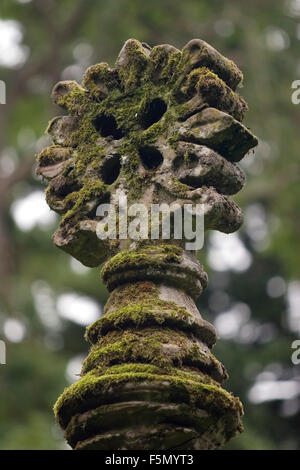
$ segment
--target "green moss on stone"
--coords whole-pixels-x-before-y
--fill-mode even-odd
[[[127,306],[108,314],[106,314],[86,329],[86,339],[95,344],[98,340],[100,336],[104,335],[109,331],[130,328],[143,328],[153,326],[167,327],[190,332],[210,346],[214,345],[216,338],[213,329],[209,329],[207,323],[202,319],[197,319],[184,308],[178,306],[175,302],[169,301],[164,301],[159,299],[154,303],[140,303],[130,304]]]
[[[148,400],[157,391],[157,399],[168,399],[175,403],[187,403],[205,410],[209,413],[221,416],[229,409],[241,416],[242,406],[239,400],[223,389],[206,374],[175,369],[166,375],[158,367],[147,364],[125,364],[120,366],[113,366],[102,375],[101,369],[89,372],[77,382],[66,389],[55,405],[54,410],[57,419],[62,428],[66,427],[72,416],[100,405],[113,402],[116,396],[121,398],[122,392],[126,392],[126,384],[136,383],[135,389],[130,389],[130,395],[133,400],[139,395],[139,384],[145,389],[150,386],[148,393]],[[141,397],[145,393],[141,390]]]
[[[130,301],[132,303],[137,303],[146,302],[155,304],[159,297],[159,291],[158,287],[155,283],[147,281],[141,281],[136,283],[123,285],[118,288],[114,290],[113,294],[109,298],[104,309],[104,313],[107,313],[109,311],[116,310],[122,307],[126,307]]]
[[[126,42],[126,59],[122,63],[122,68],[120,68],[119,73],[122,83],[126,91],[132,90],[139,86],[141,79],[148,65],[149,61],[144,49],[139,41],[133,39]]]
[[[180,263],[183,249],[176,245],[171,245],[162,244],[155,246],[151,246],[137,250],[125,250],[119,253],[106,263],[103,268],[101,274],[104,281],[106,280],[108,276],[114,273],[129,269],[139,269],[148,266],[154,266],[159,267],[167,263]]]
[[[94,181],[87,180],[84,184],[81,190],[76,193],[76,198],[71,194],[67,197],[71,197],[73,202],[75,199],[75,203],[72,208],[73,209],[68,210],[63,217],[62,221],[69,219],[76,214],[84,215],[82,213],[83,206],[92,198],[97,198],[99,202],[103,202],[108,194],[107,186],[99,180],[92,180]]]
[[[47,147],[41,151],[37,158],[38,159],[38,163],[42,166],[46,166],[55,164],[72,157],[72,149],[59,146],[60,145],[53,145],[48,147]]]
[[[111,69],[107,63],[101,62],[103,63],[96,64],[88,68],[84,75],[82,84],[91,94],[95,98],[101,100],[107,97],[109,91],[114,89],[119,88],[119,82],[118,75],[116,70]]]
[[[68,82],[61,82],[57,84],[54,90],[53,96],[57,105],[63,107],[61,108],[67,109],[70,113],[74,113],[80,111],[80,107],[86,105],[87,95],[87,91],[83,88],[78,85],[76,81],[70,81]]]
[[[157,366],[162,370],[168,371],[173,367],[191,366],[197,368],[201,371],[207,373],[218,381],[222,381],[227,375],[221,374],[222,368],[219,362],[215,359],[213,355],[200,349],[199,345],[196,343],[191,334],[168,328],[161,328],[153,327],[140,330],[131,329],[120,331],[114,331],[109,333],[105,336],[100,338],[98,343],[92,347],[90,352],[83,365],[82,375],[96,367],[109,367],[115,364],[121,364],[125,362],[142,363],[149,363]]]

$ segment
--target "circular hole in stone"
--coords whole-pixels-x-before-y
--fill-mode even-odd
[[[110,185],[114,183],[118,177],[120,173],[121,166],[120,161],[120,156],[118,155],[113,155],[110,157],[108,157],[101,167],[101,176],[104,183]]]
[[[142,113],[141,120],[142,125],[145,129],[149,127],[160,120],[165,113],[167,109],[167,105],[166,104],[162,99],[158,98],[157,98],[147,103]]]
[[[158,166],[162,164],[163,160],[163,157],[160,151],[154,147],[148,146],[144,146],[146,147],[141,147],[139,150],[139,154],[142,161],[144,167],[149,170],[153,170],[157,168]]]
[[[99,114],[93,122],[93,124],[101,136],[104,137],[112,136],[113,138],[117,140],[122,139],[123,135],[122,131],[118,128],[117,123],[113,115],[109,115]]]

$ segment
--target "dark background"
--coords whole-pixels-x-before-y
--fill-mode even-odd
[[[44,133],[48,120],[60,112],[50,101],[50,89],[60,79],[80,79],[87,66],[102,61],[113,64],[124,41],[130,37],[155,45],[169,42],[181,49],[191,38],[202,38],[237,63],[244,73],[244,88],[239,91],[248,100],[249,110],[245,122],[261,140],[254,156],[247,156],[242,164],[249,181],[237,199],[245,213],[245,224],[238,234],[222,235],[215,232],[206,236],[205,246],[200,255],[209,274],[209,287],[198,303],[203,317],[215,323],[220,338],[214,352],[225,364],[231,376],[225,387],[241,397],[245,407],[245,433],[228,444],[230,449],[300,449],[300,365],[292,365],[292,341],[300,338],[299,197],[299,138],[300,107],[291,103],[291,83],[300,77],[300,0],[185,0],[152,0],[147,2],[135,0],[0,0],[0,77],[7,85],[7,104],[0,106],[0,336],[7,344],[7,365],[0,365],[0,449],[58,449],[66,447],[53,418],[52,405],[65,386],[75,379],[88,346],[83,340],[84,328],[100,314],[107,295],[99,280],[99,269],[87,269],[53,246],[50,238],[58,221],[45,202],[42,184],[32,170],[35,154],[48,143]]]

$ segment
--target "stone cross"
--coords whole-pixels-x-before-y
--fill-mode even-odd
[[[37,173],[49,180],[46,196],[49,206],[63,217],[53,237],[54,243],[87,266],[95,267],[103,263],[102,278],[110,293],[103,315],[87,329],[86,336],[92,346],[83,364],[80,379],[65,390],[55,405],[55,414],[69,444],[76,449],[134,450],[143,449],[214,449],[222,446],[241,429],[242,404],[221,386],[228,373],[210,351],[216,340],[215,328],[201,317],[195,303],[207,283],[207,276],[197,258],[197,253],[186,249],[186,240],[161,236],[162,217],[158,219],[159,236],[133,240],[120,235],[123,221],[117,216],[116,232],[107,238],[98,237],[97,227],[103,218],[96,209],[103,203],[120,209],[120,195],[126,196],[127,204],[141,203],[148,208],[153,204],[200,204],[203,209],[205,228],[230,233],[238,229],[242,222],[242,211],[228,196],[236,193],[244,186],[245,174],[236,164],[250,149],[257,145],[257,140],[241,122],[247,109],[246,102],[234,91],[242,81],[242,74],[235,64],[224,57],[202,40],[193,39],[181,51],[169,45],[160,45],[153,48],[130,38],[124,45],[113,69],[106,63],[99,63],[87,69],[81,86],[73,81],[58,82],[53,91],[54,102],[66,110],[67,114],[54,118],[47,128],[54,143],[39,154]]]

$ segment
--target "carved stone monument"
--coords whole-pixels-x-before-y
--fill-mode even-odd
[[[228,373],[210,351],[216,340],[215,328],[201,317],[195,303],[207,283],[207,276],[197,258],[195,251],[186,250],[186,239],[162,238],[133,239],[119,236],[127,217],[118,216],[116,236],[101,240],[97,235],[97,225],[101,220],[96,208],[108,202],[119,210],[120,195],[126,196],[127,204],[141,203],[150,208],[151,204],[202,204],[205,228],[230,233],[238,229],[242,222],[242,211],[228,196],[237,193],[245,183],[245,174],[236,164],[258,141],[241,122],[247,109],[246,103],[235,91],[242,80],[242,74],[235,64],[221,55],[202,40],[193,39],[181,51],[169,45],[160,45],[152,48],[131,38],[123,46],[114,68],[103,62],[86,70],[81,86],[73,81],[59,82],[53,90],[53,101],[66,110],[68,114],[54,118],[47,129],[54,143],[39,154],[37,173],[49,180],[46,196],[49,206],[63,217],[53,237],[54,243],[87,266],[95,267],[105,262],[101,270],[102,279],[110,293],[103,316],[86,329],[86,337],[92,346],[84,362],[79,380],[65,390],[55,405],[55,414],[69,444],[76,449],[134,450],[143,449],[213,449],[221,447],[242,428],[241,419],[243,412],[241,402],[221,386]]]

